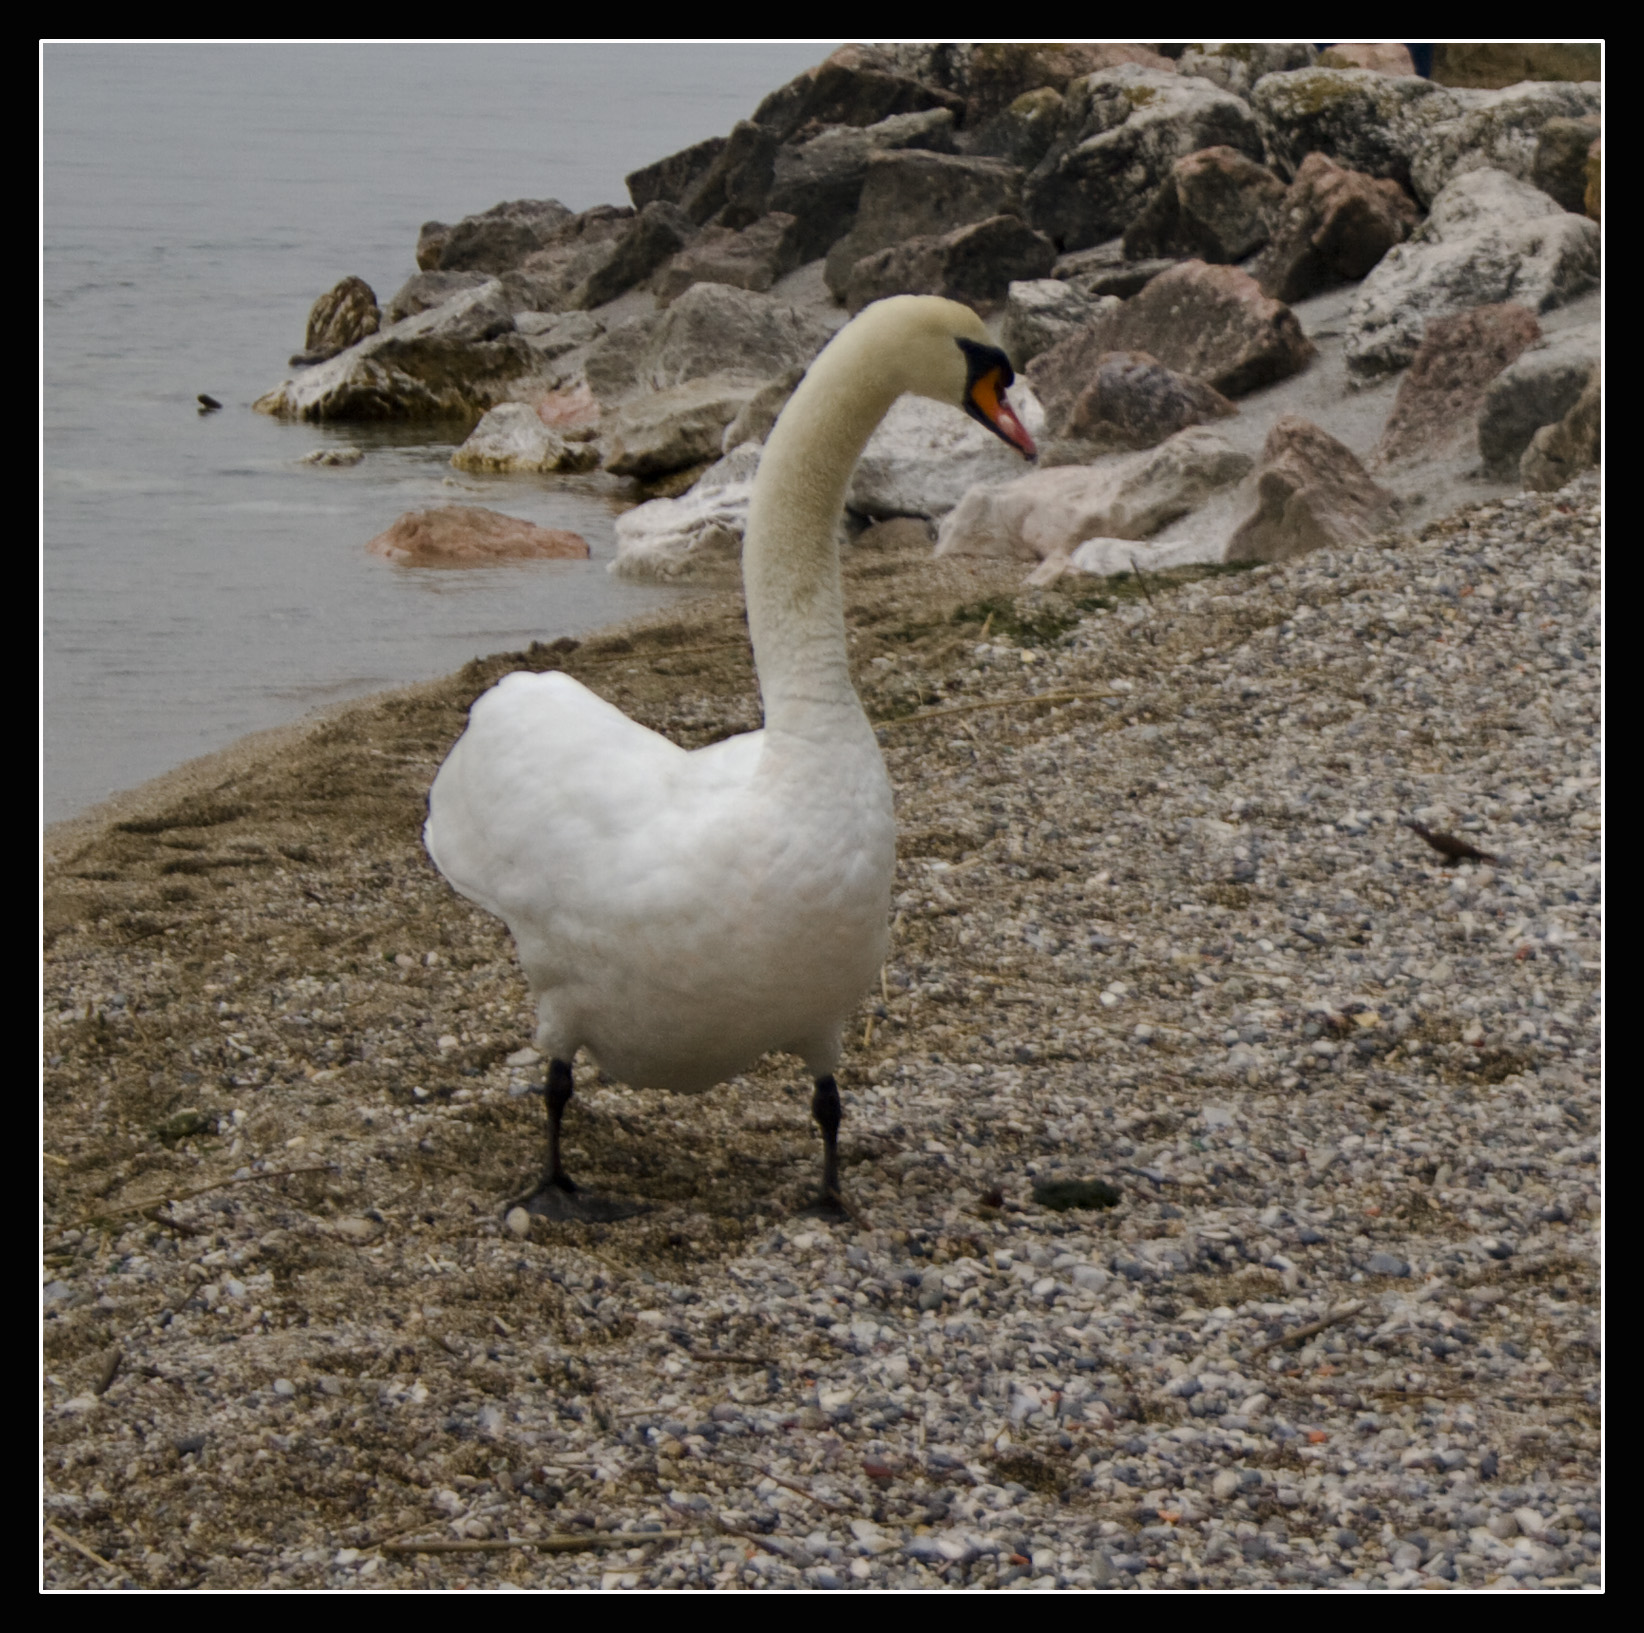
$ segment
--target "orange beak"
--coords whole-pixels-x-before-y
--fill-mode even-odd
[[[1005,398],[997,370],[977,379],[971,390],[970,399],[973,414],[1004,440],[1030,460],[1036,458],[1037,450],[1033,440]]]

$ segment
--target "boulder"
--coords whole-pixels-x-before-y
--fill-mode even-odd
[[[550,234],[545,245],[527,255],[521,264],[501,275],[502,296],[512,310],[559,312],[569,309],[587,297],[590,283],[617,256],[634,223],[634,211],[625,207],[599,206],[571,218]]]
[[[1318,65],[1327,68],[1361,69],[1388,75],[1410,77],[1417,73],[1409,48],[1403,43],[1380,42],[1368,43],[1338,43],[1323,48],[1318,57]]]
[[[503,403],[487,412],[471,434],[452,455],[451,464],[458,469],[482,472],[569,472],[591,470],[598,460],[590,444],[569,442],[545,424],[535,408],[527,403]]]
[[[391,561],[408,566],[479,566],[506,560],[541,558],[586,559],[590,553],[586,540],[574,532],[549,529],[481,507],[452,505],[403,514],[386,530],[369,541],[366,549]]]
[[[1109,577],[1133,573],[1160,573],[1179,567],[1220,564],[1224,559],[1225,542],[1207,535],[1163,543],[1098,537],[1084,540],[1068,556],[1049,558],[1029,576],[1028,583],[1044,585],[1068,573],[1092,576]]]
[[[895,115],[945,108],[958,120],[964,117],[964,101],[960,95],[903,75],[831,59],[767,96],[754,112],[753,122],[782,141],[790,141],[810,126],[842,125],[869,126]]]
[[[680,207],[696,225],[714,224],[737,230],[750,224],[766,212],[778,142],[774,134],[747,120],[736,123],[724,145],[681,201]]]
[[[995,157],[1030,171],[1040,162],[1060,133],[1065,109],[1063,94],[1049,86],[1024,93],[973,131],[967,132],[966,150],[976,156]]]
[[[1203,381],[1166,367],[1145,351],[1094,352],[1080,336],[1032,375],[1045,407],[1047,436],[1055,439],[1045,451],[1046,463],[1080,463],[1097,454],[1153,447],[1191,426],[1206,424],[1238,412],[1230,401]],[[1066,458],[1055,447],[1056,441],[1074,443]]]
[[[1600,462],[1601,402],[1601,382],[1596,370],[1579,397],[1562,421],[1538,429],[1520,462],[1520,478],[1526,488],[1546,492],[1556,491],[1582,472],[1595,466]]]
[[[1094,321],[1084,332],[1039,358],[1029,370],[1037,386],[1071,370],[1076,374],[1104,352],[1146,352],[1177,373],[1195,376],[1227,397],[1236,397],[1301,371],[1313,357],[1314,349],[1289,307],[1264,295],[1252,277],[1239,269],[1192,260],[1178,264],[1152,280],[1140,293]]]
[[[1437,43],[1433,49],[1432,78],[1445,86],[1496,88],[1514,86],[1524,81],[1599,81],[1602,69],[1601,47],[1596,43]]]
[[[1479,307],[1429,321],[1372,457],[1376,464],[1428,456],[1472,434],[1488,385],[1541,336],[1540,324],[1524,307],[1508,303]]]
[[[1126,228],[1122,240],[1127,261],[1151,257],[1196,257],[1208,262],[1237,263],[1268,242],[1273,218],[1285,193],[1284,184],[1263,165],[1227,146],[1208,148],[1176,160],[1141,214]]]
[[[1029,43],[995,42],[973,45],[968,62],[965,120],[967,128],[975,128],[1004,111],[1021,97],[1047,89],[1062,94],[1072,82],[1103,70],[1127,64],[1141,65],[1159,72],[1175,73],[1176,64],[1144,45],[1119,43]]]
[[[749,443],[710,468],[684,496],[647,501],[618,517],[615,526],[617,553],[608,571],[620,577],[667,582],[735,583],[739,578],[741,548],[759,455],[759,446]]]
[[[557,200],[544,200],[519,200],[500,203],[479,215],[465,218],[447,230],[435,268],[423,270],[502,272],[521,265],[529,255],[548,246],[557,230],[573,219],[573,212]],[[419,244],[419,266],[423,266]]]
[[[1016,215],[1002,214],[938,236],[908,239],[905,243],[864,256],[854,263],[845,290],[845,303],[853,313],[875,300],[902,293],[939,295],[966,304],[983,313],[991,313],[1005,298],[1011,281],[1042,278],[1055,262],[1055,246]]]
[[[939,527],[936,555],[975,555],[1035,561],[1068,556],[1088,538],[1141,539],[1199,507],[1211,494],[1241,479],[1253,462],[1214,432],[1194,427],[1152,450],[1108,457],[1092,465],[1057,467],[971,488]]]
[[[474,271],[455,272],[421,271],[410,278],[391,298],[382,315],[385,323],[392,324],[440,305],[459,292],[478,287],[492,281],[490,274]]]
[[[338,356],[293,376],[253,404],[258,411],[299,420],[386,420],[472,418],[501,402],[531,398],[548,386],[543,365],[498,298],[494,280],[381,330]]]
[[[725,429],[721,443],[721,453],[728,454],[741,445],[751,442],[763,444],[784,407],[806,372],[805,366],[796,365],[758,389]]]
[[[697,235],[692,220],[673,204],[655,200],[643,208],[613,245],[610,255],[594,268],[571,294],[568,305],[583,310],[604,305],[649,278],[657,269],[681,250]]]
[[[1289,72],[1314,65],[1318,55],[1316,47],[1308,42],[1218,42],[1189,45],[1177,61],[1178,73],[1207,79],[1221,88],[1247,99],[1254,85],[1266,74]]]
[[[566,313],[517,313],[514,318],[516,330],[526,337],[534,352],[547,363],[591,344],[605,332],[604,324],[587,312],[577,311]]]
[[[770,209],[792,215],[798,220],[796,250],[801,262],[821,257],[854,225],[871,154],[914,148],[948,154],[954,150],[952,113],[944,108],[889,117],[869,127],[837,126],[825,128],[805,143],[782,146],[776,156],[768,202]]]
[[[1279,208],[1270,246],[1250,270],[1266,294],[1286,302],[1296,302],[1343,282],[1355,282],[1367,275],[1393,245],[1406,239],[1419,221],[1419,211],[1397,182],[1342,168],[1323,153],[1307,154]]]
[[[1592,323],[1526,349],[1487,385],[1477,416],[1478,445],[1487,471],[1500,478],[1518,469],[1523,455],[1539,429],[1564,420],[1600,367],[1602,339],[1600,326]]]
[[[448,224],[436,221],[424,222],[420,229],[415,254],[416,263],[420,271],[438,271],[441,256],[451,230]]]
[[[655,391],[635,394],[601,425],[606,447],[605,468],[617,475],[634,476],[646,481],[719,458],[724,432],[755,394],[759,386],[742,376],[708,375]]]
[[[1274,163],[1281,173],[1293,176],[1309,153],[1321,152],[1342,167],[1409,186],[1414,157],[1429,127],[1461,113],[1463,98],[1425,79],[1382,75],[1368,70],[1318,67],[1264,77],[1251,91],[1251,104],[1260,121]]]
[[[659,201],[678,205],[691,192],[727,145],[727,137],[712,137],[630,173],[624,180],[635,210],[641,211],[650,203]]]
[[[786,213],[771,212],[741,231],[708,226],[657,271],[649,286],[664,306],[695,283],[718,283],[762,293],[800,264],[797,218]]]
[[[824,320],[772,296],[715,283],[699,283],[688,288],[665,311],[636,320],[610,332],[590,350],[585,367],[587,382],[601,402],[616,402],[637,391],[656,391],[711,374],[737,374],[758,385],[798,365],[807,365],[832,334]]]
[[[1411,241],[1393,247],[1363,281],[1345,322],[1345,355],[1349,374],[1362,382],[1405,366],[1414,358],[1428,319],[1472,307],[1511,301],[1539,314],[1567,302],[1598,282],[1598,230],[1592,221],[1565,212],[1540,191],[1497,170],[1473,170],[1460,175],[1435,197],[1426,223]]]
[[[1447,92],[1461,104],[1453,115],[1430,123],[1422,130],[1412,153],[1410,181],[1413,193],[1423,202],[1431,202],[1444,187],[1466,171],[1499,170],[1524,181],[1533,181],[1541,134],[1550,121],[1597,116],[1601,107],[1600,86],[1562,83],[1524,83],[1493,91]]]
[[[830,291],[844,304],[854,265],[861,258],[918,238],[934,238],[970,224],[1002,215],[1021,215],[1021,171],[1001,161],[911,150],[873,153],[868,159],[855,225],[828,253],[825,274]]]
[[[307,322],[304,353],[291,361],[295,367],[324,361],[379,330],[382,315],[371,287],[358,277],[351,276],[344,279],[314,303]]]
[[[1130,64],[1076,80],[1067,93],[1063,132],[1027,180],[1024,192],[1027,219],[1065,251],[1090,247],[1123,232],[1137,216],[1176,160],[1203,148],[1225,145],[1258,161],[1263,155],[1261,129],[1245,101],[1205,80]]]
[[[1588,153],[1586,169],[1586,185],[1583,202],[1585,214],[1595,222],[1600,221],[1601,209],[1601,139],[1592,143]]]
[[[998,324],[998,341],[1018,370],[1024,369],[1028,363],[1118,304],[1112,297],[1094,299],[1070,283],[1054,278],[1011,282]]]
[[[996,482],[1021,473],[1023,457],[974,420],[930,399],[906,394],[895,402],[865,447],[847,493],[846,506],[857,515],[873,518],[907,515],[939,518],[958,504],[969,489],[979,483]],[[1034,393],[1019,382],[1008,393],[1013,406],[1030,435],[1036,438],[1044,432],[1044,413]]]
[[[1113,298],[1125,300],[1136,294],[1157,276],[1178,264],[1179,257],[1149,257],[1133,261],[1125,259],[1122,237],[1097,246],[1059,256],[1052,269],[1052,275],[1092,298]]]
[[[1587,161],[1599,132],[1599,120],[1594,114],[1575,118],[1559,116],[1548,119],[1539,132],[1529,178],[1536,187],[1550,196],[1567,211],[1582,213],[1586,210]]]
[[[1224,557],[1229,562],[1283,562],[1327,545],[1353,546],[1367,542],[1389,517],[1392,496],[1373,482],[1351,450],[1317,426],[1299,416],[1285,415],[1275,422],[1266,439],[1256,475],[1257,509],[1233,532]]]

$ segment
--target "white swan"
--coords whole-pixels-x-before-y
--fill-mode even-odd
[[[842,1027],[884,962],[896,843],[891,794],[878,744],[850,680],[835,532],[850,475],[865,442],[898,396],[911,391],[966,410],[1031,459],[1034,445],[1003,396],[1013,372],[971,309],[936,297],[900,296],[870,305],[820,353],[774,427],[758,470],[742,555],[748,619],[766,726],[689,753],[634,721],[563,673],[511,673],[480,698],[431,789],[424,844],[448,882],[509,925],[537,1008],[536,1048],[549,1058],[547,1171],[532,1203],[542,1212],[576,1213],[560,1156],[560,1121],[572,1091],[571,1059],[585,1045],[609,1074],[635,1085],[697,1092],[735,1074],[772,1049],[799,1054],[816,1082],[812,1111],[824,1135],[824,1195],[838,1202],[836,1066]]]

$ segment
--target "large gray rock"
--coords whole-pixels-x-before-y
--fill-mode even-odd
[[[611,254],[589,273],[570,295],[568,305],[584,310],[602,306],[649,278],[659,267],[687,246],[696,235],[695,225],[676,205],[660,200],[647,204],[612,246]]]
[[[421,271],[434,271],[438,269],[443,251],[451,229],[448,224],[437,221],[427,221],[420,228],[415,254],[416,264]]]
[[[1251,270],[1266,294],[1292,303],[1344,282],[1353,282],[1365,277],[1393,245],[1403,241],[1416,226],[1420,213],[1398,183],[1342,168],[1323,153],[1313,152],[1304,159],[1278,210],[1272,242]]]
[[[1267,168],[1235,150],[1224,146],[1204,149],[1175,161],[1154,195],[1122,235],[1126,259],[1138,260],[1150,257],[1194,257],[1214,263],[1236,263],[1266,244],[1286,186]]]
[[[1575,118],[1559,116],[1548,119],[1540,129],[1529,180],[1567,210],[1576,213],[1585,213],[1589,153],[1600,132],[1600,120],[1595,114]]]
[[[1062,94],[1076,81],[1103,70],[1126,65],[1138,65],[1163,73],[1175,73],[1175,64],[1147,46],[1130,43],[1104,42],[992,42],[972,46],[965,66],[966,128],[979,128],[1024,97],[1046,89]]]
[[[1011,282],[998,324],[999,342],[1017,369],[1024,369],[1029,362],[1119,303],[1112,297],[1092,297],[1068,282],[1054,278]]]
[[[590,350],[586,365],[587,384],[602,401],[612,404],[640,391],[656,391],[712,374],[737,374],[758,385],[812,359],[830,337],[830,328],[820,319],[772,296],[703,282],[687,289],[665,312],[642,318],[611,331]]]
[[[755,110],[752,121],[785,143],[810,126],[843,125],[870,126],[892,116],[945,108],[957,119],[964,117],[964,99],[954,93],[903,75],[837,60],[837,56],[768,95]]]
[[[1233,533],[1224,558],[1229,562],[1282,562],[1326,546],[1354,546],[1368,542],[1389,518],[1392,495],[1373,482],[1351,450],[1310,421],[1287,414],[1275,422],[1266,439],[1257,473],[1257,509]]]
[[[1520,478],[1526,488],[1544,492],[1556,491],[1582,472],[1598,464],[1601,456],[1601,379],[1596,370],[1576,402],[1560,422],[1538,429],[1520,462]]]
[[[725,429],[721,443],[722,453],[728,454],[738,447],[750,442],[763,444],[806,371],[804,367],[797,365],[759,388]]]
[[[545,425],[531,404],[514,402],[501,404],[487,412],[471,434],[452,455],[451,464],[458,469],[482,472],[515,473],[579,472],[593,468],[598,459],[590,443],[569,442]]]
[[[656,391],[633,395],[602,426],[606,448],[605,468],[614,473],[649,480],[719,458],[725,430],[760,388],[741,375],[709,375]]]
[[[1410,185],[1413,162],[1431,128],[1462,113],[1464,96],[1425,79],[1387,76],[1369,70],[1316,67],[1266,75],[1251,90],[1251,104],[1260,120],[1271,154],[1282,172],[1293,176],[1308,153],[1321,152],[1344,168]]]
[[[712,137],[630,173],[624,180],[634,208],[639,211],[652,202],[660,201],[678,205],[702,178],[726,146],[727,137]]]
[[[1228,397],[1235,397],[1299,372],[1311,361],[1315,351],[1289,307],[1264,295],[1249,274],[1231,266],[1210,266],[1196,260],[1181,263],[1153,279],[1141,292],[1034,361],[1028,372],[1047,401],[1075,395],[1089,378],[1097,358],[1108,352],[1146,352],[1177,373],[1194,376]]]
[[[255,402],[256,410],[280,417],[307,420],[393,420],[473,417],[502,402],[529,398],[548,387],[542,362],[524,337],[515,332],[512,316],[498,300],[494,281],[461,292],[442,305],[389,326],[328,361],[301,371]]]
[[[1487,470],[1499,478],[1517,469],[1526,449],[1540,428],[1558,423],[1570,412],[1600,367],[1602,338],[1599,325],[1591,324],[1529,347],[1495,377],[1486,388],[1477,418],[1478,444]]]
[[[860,515],[877,519],[900,515],[938,518],[952,509],[974,485],[1009,479],[1023,470],[1022,456],[977,422],[940,403],[907,394],[897,401],[870,439],[858,463],[847,496],[847,507]],[[1018,382],[1009,392],[1012,405],[1031,436],[1041,436],[1044,426],[1043,412],[1033,392]]]
[[[1189,45],[1177,61],[1178,73],[1203,78],[1228,91],[1248,99],[1255,84],[1266,74],[1290,72],[1316,65],[1318,49],[1309,42],[1208,42]]]
[[[772,211],[741,231],[715,227],[702,228],[693,241],[658,269],[649,286],[664,306],[694,284],[712,282],[763,293],[800,264],[798,222],[793,215]]]
[[[999,160],[953,156],[912,150],[875,153],[869,157],[855,225],[827,254],[825,277],[834,297],[844,303],[854,267],[859,259],[916,238],[939,237],[960,227],[1002,215],[1021,215],[1021,171]]]
[[[440,305],[461,291],[476,288],[491,281],[492,275],[475,271],[456,272],[422,271],[409,278],[391,298],[382,313],[384,323],[392,324]]]
[[[570,218],[548,235],[545,245],[526,256],[518,265],[501,274],[502,297],[512,310],[557,312],[575,308],[590,282],[615,258],[634,223],[634,211],[625,207],[599,206]]]
[[[733,583],[739,580],[741,548],[760,450],[756,443],[738,449],[709,469],[685,495],[642,503],[618,517],[615,526],[617,553],[608,571],[620,577],[665,582]]]
[[[1066,104],[1062,93],[1048,85],[1024,93],[973,131],[966,131],[966,151],[974,155],[999,158],[1029,171],[1036,167],[1062,132]]]
[[[1091,465],[1055,467],[972,488],[940,525],[936,555],[975,555],[1034,561],[1068,556],[1087,538],[1142,539],[1201,506],[1210,495],[1243,478],[1253,462],[1215,432],[1194,427],[1151,450],[1107,457]]]
[[[680,206],[696,225],[712,224],[740,230],[766,213],[778,142],[772,133],[751,122],[743,121],[734,126],[725,144],[681,201]]]
[[[792,215],[797,219],[797,250],[801,261],[822,257],[854,225],[870,157],[875,153],[912,149],[952,153],[954,117],[946,108],[896,115],[868,127],[836,126],[826,128],[808,141],[778,149],[768,201],[770,209]]]
[[[529,255],[550,245],[559,229],[573,219],[573,213],[557,200],[508,200],[482,213],[465,219],[446,230],[435,269],[445,271],[476,270],[495,274],[521,265]]]
[[[1087,376],[1062,374],[1054,399],[1047,393],[1045,403],[1048,438],[1053,439],[1042,452],[1047,464],[1084,463],[1098,454],[1156,446],[1190,426],[1210,423],[1237,413],[1235,405],[1200,379],[1170,369],[1146,352],[1109,352],[1095,357]]]
[[[1411,241],[1394,247],[1363,281],[1346,321],[1345,357],[1350,374],[1363,381],[1407,366],[1418,350],[1428,318],[1472,307],[1512,301],[1538,314],[1568,302],[1598,282],[1598,229],[1592,221],[1563,212],[1548,196],[1500,171],[1476,170],[1461,174],[1435,197],[1426,223]]]
[[[547,363],[591,344],[605,332],[605,324],[587,312],[576,311],[567,313],[516,313],[515,329],[526,337],[535,352]]]
[[[860,258],[853,264],[845,290],[845,302],[853,314],[877,299],[904,293],[937,295],[966,304],[981,313],[990,313],[1003,302],[1012,281],[1043,278],[1057,258],[1054,246],[1017,215],[1003,214],[937,236],[917,238]]]
[[[1137,217],[1176,160],[1203,148],[1225,145],[1259,162],[1263,155],[1261,130],[1249,106],[1240,98],[1205,81],[1131,64],[1091,75],[1068,88],[1064,132],[1030,176],[1024,192],[1028,220],[1066,251],[1088,247],[1120,234]]]
[[[382,317],[374,293],[364,280],[352,276],[344,279],[316,301],[311,309],[306,328],[304,353],[292,360],[293,366],[304,366],[320,362],[352,346],[379,329]]]
[[[1427,203],[1457,177],[1473,170],[1498,170],[1530,183],[1534,179],[1541,134],[1551,120],[1596,117],[1602,109],[1599,84],[1528,82],[1498,90],[1449,92],[1463,104],[1453,116],[1424,127],[1412,156],[1410,180],[1416,196]]]

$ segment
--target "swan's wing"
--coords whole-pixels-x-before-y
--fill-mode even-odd
[[[642,726],[565,674],[516,672],[505,677],[472,706],[468,726],[434,780],[424,838],[431,857],[453,887],[519,929],[522,920],[540,920],[580,882],[601,876],[664,808],[688,758],[684,750]]]

